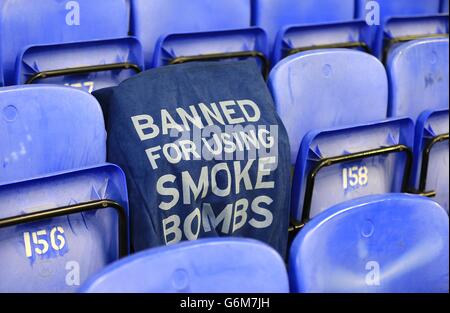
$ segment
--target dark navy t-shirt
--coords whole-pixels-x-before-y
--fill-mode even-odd
[[[286,254],[290,191],[290,155],[287,133],[275,111],[273,102],[256,62],[252,61],[192,63],[151,69],[123,82],[118,86],[94,92],[104,111],[108,137],[108,161],[119,165],[126,173],[130,205],[132,246],[137,251],[152,247],[200,238],[222,236],[234,236],[255,238],[267,243],[276,249],[282,255]]]

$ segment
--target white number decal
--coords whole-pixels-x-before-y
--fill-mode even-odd
[[[33,252],[39,255],[45,254],[49,252],[50,246],[55,252],[63,249],[66,244],[66,241],[64,237],[64,230],[61,226],[57,226],[52,228],[49,233],[49,241],[47,238],[47,230],[41,230],[34,232],[24,232],[23,234],[25,249],[25,254],[27,258],[31,258],[33,256]]]
[[[368,168],[365,166],[357,167],[359,166],[352,166],[354,167],[347,168],[343,168],[342,173],[342,179],[343,189],[346,190],[350,187],[355,187],[366,186],[368,183]]]
[[[66,15],[66,24],[69,26],[79,26],[80,24],[80,4],[76,1],[71,1],[67,2],[65,7],[67,11],[69,11]]]
[[[22,235],[24,235],[25,251],[27,259],[28,258],[32,257],[32,250],[31,246],[30,233],[28,232],[26,232]]]
[[[62,227],[60,226],[56,227],[54,227],[50,232],[50,239],[52,248],[56,251],[58,251],[62,249],[65,245],[65,239],[63,235],[61,234],[64,234],[64,231]],[[57,231],[60,234],[55,235]],[[59,244],[57,242],[58,240]]]
[[[49,246],[49,245],[46,239],[44,238],[38,238],[38,236],[44,236],[47,234],[46,230],[39,230],[41,231],[33,232],[32,234],[33,242],[35,245],[39,245],[42,247],[35,247],[35,252],[38,254],[44,254],[48,252]]]

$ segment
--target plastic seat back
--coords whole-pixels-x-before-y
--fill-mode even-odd
[[[255,58],[258,62],[264,75],[267,76],[269,71],[269,65],[266,33],[262,29],[255,27],[251,28],[202,32],[187,33],[179,34],[170,34],[159,39],[156,45],[153,63],[153,67],[157,67],[170,64],[178,64],[195,61],[205,61],[214,60],[219,61],[232,60],[236,60],[244,58]]]
[[[305,222],[332,206],[339,203],[362,196],[395,192],[406,192],[408,188],[410,171],[412,163],[412,152],[414,133],[414,123],[409,119],[394,119],[343,128],[311,131],[303,139],[297,160],[293,182],[292,197],[292,216],[295,220]]]
[[[144,251],[114,263],[103,271],[93,277],[81,288],[82,292],[100,293],[109,292],[120,292],[193,293],[267,293],[285,293],[289,292],[288,280],[284,263],[276,251],[262,243],[254,240],[244,239],[220,238],[222,239],[205,239],[173,245],[168,247],[156,248]]]
[[[96,1],[86,0],[49,0],[43,5],[41,0],[1,0],[0,5],[0,44],[2,48],[2,58],[4,65],[4,72],[6,83],[11,85],[14,81],[14,73],[16,60],[25,48],[31,45],[51,44],[120,37],[128,36],[129,20],[129,13],[128,0],[100,0]]]
[[[449,39],[424,39],[410,42],[397,47],[390,55],[387,66],[390,83],[389,116],[398,117],[408,116],[415,121],[424,110],[441,109],[448,108],[449,102]]]
[[[358,4],[357,11],[358,18],[365,19],[371,24],[372,34],[373,39],[372,44],[372,50],[374,55],[381,59],[386,60],[387,52],[383,50],[387,42],[396,37],[396,41],[409,39],[406,37],[428,36],[441,33],[442,29],[440,21],[427,20],[426,16],[434,16],[440,12],[440,0],[419,0],[415,1],[401,0],[379,0],[375,1],[365,0],[357,0]],[[388,48],[392,44],[387,44]]]
[[[315,217],[299,233],[292,244],[289,262],[289,272],[292,292],[364,292],[373,293],[438,292],[443,293],[449,291],[449,221],[445,210],[432,200],[423,197],[399,194],[364,197],[337,205]]]
[[[1,166],[0,177],[0,183],[9,182],[44,175],[55,172],[100,164],[106,161],[106,133],[102,113],[99,105],[95,98],[87,93],[73,88],[47,85],[38,85],[26,87],[5,87],[0,90],[0,140],[0,162]]]
[[[119,257],[127,255],[127,228],[128,204],[125,178],[121,169],[113,165],[102,165],[75,171],[62,172],[16,183],[0,185],[0,201],[2,205],[0,212],[0,292],[74,292],[89,277]],[[122,208],[110,206],[109,202],[100,201],[106,199],[114,201]],[[54,210],[59,209],[58,214],[49,215],[47,210]]]
[[[419,117],[416,126],[416,134],[414,150],[415,161],[412,179],[413,183],[417,189],[423,192],[433,191],[437,194],[433,199],[441,205],[448,213],[449,209],[449,144],[448,140],[449,136],[449,109],[443,110],[428,110],[422,113]]]
[[[252,0],[252,25],[258,26],[262,28],[267,32],[269,41],[269,49],[272,51],[278,33],[284,26],[293,25],[299,25],[322,24],[337,22],[348,21],[354,19],[355,9],[355,0],[304,0],[300,1],[294,0]]]
[[[386,74],[383,65],[375,58],[369,54],[348,49],[331,49],[305,52],[296,54],[282,60],[271,72],[269,79],[269,86],[275,101],[277,111],[281,118],[289,134],[291,149],[291,163],[295,164],[301,142],[306,133],[312,130],[346,126],[384,119],[386,116],[388,95]]]
[[[336,48],[347,48],[370,52],[370,46],[371,42],[370,31],[365,21],[352,21],[348,22],[342,22],[322,24],[306,25],[293,25],[283,27],[279,32],[274,45],[272,61],[275,64],[285,57],[300,52],[310,50]]]
[[[414,40],[432,38],[448,38],[449,29],[448,20],[448,14],[447,16],[441,14],[437,15],[404,17],[396,17],[386,20],[382,27],[381,35],[380,36],[375,44],[374,53],[380,57],[385,64],[388,58],[390,53],[394,50],[396,46],[401,45],[402,43]]]
[[[91,92],[98,89],[114,86],[129,77],[141,71],[144,67],[143,55],[141,46],[136,38],[128,37],[108,40],[79,42],[64,44],[30,46],[19,57],[15,84],[58,84],[81,88],[86,91]]]
[[[207,31],[244,28],[250,26],[250,0],[229,0],[225,1],[207,0],[192,0],[188,1],[180,0],[132,0],[132,13],[131,34],[137,36],[143,45],[144,51],[144,55],[147,69],[152,67],[153,59],[153,55],[158,41],[161,36],[178,33],[202,32]]]

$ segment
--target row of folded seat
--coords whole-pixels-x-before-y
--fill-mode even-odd
[[[341,49],[320,50],[299,53],[282,60],[270,73],[269,84],[278,112],[289,134],[294,169],[291,215],[293,222],[292,233],[296,238],[291,245],[289,268],[292,291],[448,291],[448,277],[442,264],[448,264],[448,216],[442,207],[448,211],[448,39],[422,39],[398,46],[388,60],[391,89],[389,97],[387,76],[382,64],[375,58],[363,52]],[[84,92],[55,86],[10,87],[0,90],[1,133],[8,134],[1,137],[0,199],[5,209],[0,211],[0,232],[1,244],[0,291],[72,291],[89,278],[84,291],[288,291],[286,275],[279,256],[259,243],[227,239],[193,243],[147,251],[115,263],[94,278],[90,277],[118,257],[128,255],[128,206],[126,182],[122,171],[116,166],[106,163],[106,136],[102,113],[94,98]],[[412,195],[369,196],[393,192],[416,193],[434,196],[435,201]],[[159,269],[148,272],[154,285],[150,285],[141,267]],[[79,271],[83,274],[78,280],[69,274]],[[377,275],[381,263],[386,277]],[[240,256],[230,261],[231,250]]]
[[[380,58],[386,59],[389,48],[400,42],[423,37],[448,36],[448,14],[443,13],[449,1],[432,0],[410,1],[402,0],[377,2],[362,0],[304,0],[300,1],[290,0],[242,0],[224,1],[198,0],[187,2],[179,0],[131,0],[63,1],[47,0],[45,5],[40,2],[1,0],[0,5],[0,84],[13,85],[39,83],[55,83],[69,85],[90,91],[114,85],[141,70],[166,65],[193,61],[250,58],[257,58],[264,73],[286,56],[309,49],[336,47],[345,47],[367,51]],[[375,16],[374,25],[368,25],[368,17]],[[25,21],[22,16],[30,16]]]

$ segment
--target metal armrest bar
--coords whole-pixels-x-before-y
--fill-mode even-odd
[[[64,76],[69,75],[76,75],[87,74],[95,72],[109,71],[114,70],[134,70],[136,73],[140,73],[141,71],[140,67],[135,64],[124,62],[126,63],[119,63],[99,65],[78,67],[52,70],[39,72],[35,74],[27,80],[25,84],[31,84],[38,80],[46,79],[54,77]]]
[[[19,225],[27,223],[40,221],[51,218],[101,209],[111,208],[115,209],[118,215],[119,252],[119,257],[125,257],[128,253],[128,231],[126,211],[121,205],[114,201],[110,200],[100,200],[96,201],[88,202],[46,210],[0,219],[0,229],[2,228]]]
[[[192,56],[181,56],[170,60],[169,63],[170,65],[179,64],[196,61],[210,61],[226,59],[239,58],[246,58],[251,57],[260,59],[262,63],[262,73],[264,78],[267,79],[269,73],[269,69],[270,65],[267,59],[264,54],[258,51],[243,51],[241,52],[235,52],[221,53],[207,54]]]
[[[371,49],[369,47],[366,43],[361,41],[356,41],[358,42],[346,42],[330,44],[317,45],[302,47],[295,48],[288,50],[286,57],[287,56],[288,56],[301,52],[312,50],[323,49],[344,48],[354,49],[355,48],[360,48],[364,49],[365,52],[370,53],[371,53]]]

